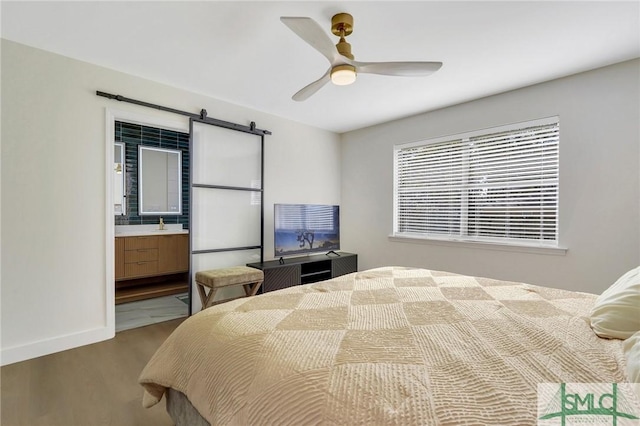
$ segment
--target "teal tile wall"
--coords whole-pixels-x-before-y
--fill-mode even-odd
[[[146,215],[142,216],[138,214],[138,145],[181,150],[182,154],[182,215],[161,215],[165,224],[182,224],[184,228],[188,229],[189,213],[189,134],[180,132],[116,121],[115,126],[115,142],[121,142],[125,144],[126,215],[115,215],[115,225],[126,225],[155,224],[159,222],[160,216]]]

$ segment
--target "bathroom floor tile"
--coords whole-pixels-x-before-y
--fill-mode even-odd
[[[182,299],[188,298],[188,293],[161,297],[139,301],[120,304],[115,307],[116,324],[115,328],[117,332],[183,317],[188,316],[188,305]]]

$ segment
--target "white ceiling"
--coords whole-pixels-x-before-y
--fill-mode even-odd
[[[363,1],[231,2],[149,2],[19,2],[1,1],[1,37],[14,41],[209,96],[336,132],[343,132],[451,105],[635,58],[640,56],[640,2],[578,2],[574,1],[508,2]],[[348,37],[356,59],[362,61],[441,61],[445,65],[436,73],[427,77],[395,77],[361,74],[354,85],[340,87],[329,84],[305,102],[294,102],[290,97],[304,86],[320,77],[328,67],[328,61],[279,21],[280,16],[307,16],[313,18],[330,34],[330,18],[340,11],[354,15],[354,33]]]

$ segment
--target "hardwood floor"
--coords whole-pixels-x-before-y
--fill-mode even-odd
[[[161,426],[173,424],[165,409],[165,400],[150,409],[142,408],[142,388],[137,382],[138,376],[155,351],[167,337],[185,318],[181,318],[144,327],[119,332],[114,339],[2,367],[1,371],[1,425],[6,426],[26,425],[31,426],[92,426],[96,425],[133,426]]]

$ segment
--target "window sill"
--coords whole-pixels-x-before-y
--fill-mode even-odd
[[[569,248],[559,247],[552,247],[525,245],[518,245],[492,242],[472,241],[468,241],[449,239],[442,239],[430,237],[406,236],[392,235],[388,236],[389,241],[396,242],[405,242],[421,244],[428,244],[445,246],[495,250],[503,251],[532,253],[539,254],[564,256]]]

